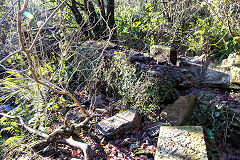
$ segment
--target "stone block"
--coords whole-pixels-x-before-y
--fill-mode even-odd
[[[231,79],[230,77],[230,83],[235,83],[240,84],[240,68],[238,67],[233,66],[232,68],[231,66],[230,75]]]
[[[230,73],[229,75],[226,71],[225,73],[224,70],[228,70],[223,68],[217,67],[219,68],[215,67],[211,67],[213,68],[208,68],[206,73],[205,78],[203,82],[203,84],[207,84],[207,86],[214,87],[219,87],[228,88],[230,83],[230,77],[231,79]]]
[[[155,59],[156,59],[158,63],[162,63],[166,62],[171,63],[175,65],[176,65],[177,59],[177,51],[174,49],[166,46],[158,45],[154,45],[150,47],[150,55]]]
[[[117,114],[114,116],[102,121],[95,125],[100,132],[102,134],[105,136],[110,137],[115,135],[121,132],[123,132],[133,128],[136,127],[140,126],[141,121],[141,117],[137,110],[131,109],[124,112]]]
[[[160,117],[161,121],[166,122],[168,122],[172,124],[173,125],[183,125],[187,118],[190,113],[192,112],[196,105],[196,96],[181,96],[180,98],[171,105],[167,107],[161,112]]]
[[[232,53],[234,54],[230,54],[227,59],[224,59],[221,64],[221,66],[240,66],[240,55],[236,53]]]
[[[204,160],[208,160],[206,147],[204,139],[203,131],[201,126],[161,126],[158,140],[157,149],[155,156],[155,160]]]

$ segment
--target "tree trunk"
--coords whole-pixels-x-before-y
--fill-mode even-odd
[[[81,14],[77,5],[79,4],[75,1],[77,0],[71,0],[72,4],[73,5],[68,4],[75,18],[78,25],[83,25],[83,29],[85,30],[84,34],[86,35],[86,31],[90,37],[98,39],[101,36],[103,36],[107,34],[106,30],[107,28],[106,22],[111,30],[112,29],[113,29],[115,25],[114,12],[115,7],[114,2],[116,1],[112,0],[106,0],[106,3],[107,13],[106,15],[105,6],[104,0],[99,0],[97,1],[100,9],[100,12],[101,16],[100,18],[96,11],[93,2],[90,0],[83,0],[83,6],[80,6],[80,9],[85,11],[84,12],[88,15],[89,24],[84,24],[84,20]],[[110,35],[114,37],[115,33],[115,31],[109,31],[108,34],[112,34],[113,35]],[[101,17],[103,19],[100,23],[100,21]],[[87,27],[87,25],[89,26],[91,27]]]
[[[71,10],[74,15],[76,21],[78,25],[81,25],[83,23],[83,19],[82,16],[77,7],[76,1],[74,0],[72,0],[72,5],[69,5],[69,6]]]
[[[92,27],[94,36],[95,36],[95,38],[99,37],[99,36],[101,32],[101,27],[98,16],[95,10],[93,3],[89,0],[84,0],[84,8],[85,12],[88,16],[89,18],[90,26]]]
[[[98,0],[98,3],[100,10],[101,13],[100,18],[103,19],[102,22],[102,26],[101,30],[102,28],[101,32],[103,35],[103,37],[106,31],[106,20],[107,22],[105,8],[104,4],[104,0]]]
[[[108,0],[107,6],[107,10],[108,22],[110,28],[112,29],[113,28],[115,24],[114,15],[114,11],[115,7],[114,4],[114,0]]]
[[[113,29],[115,25],[114,12],[115,7],[114,2],[114,0],[108,0],[107,6],[107,10],[108,24],[111,30]],[[111,36],[112,40],[116,39],[116,30],[112,31],[111,32],[109,31],[112,35]]]
[[[88,32],[87,29],[86,24],[83,23],[85,23],[81,14],[77,7],[76,1],[74,0],[72,0],[72,5],[68,5],[70,4],[67,5],[71,8],[70,9],[72,12],[78,25],[83,27],[82,28],[82,29],[85,36],[88,36]]]

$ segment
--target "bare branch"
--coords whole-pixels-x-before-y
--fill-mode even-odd
[[[90,115],[92,116],[88,117],[82,122],[78,124],[74,125],[74,127],[77,131],[78,130],[81,128],[85,127],[88,122],[95,116],[97,115]]]
[[[31,51],[35,44],[41,32],[44,27],[53,16],[62,6],[65,2],[67,0],[64,0],[50,15],[45,21],[40,28],[37,33],[36,36],[31,45],[27,50],[27,51]]]
[[[10,8],[9,10],[8,8],[8,11],[4,16],[0,22],[0,24],[4,21],[7,16],[8,15],[9,15],[15,5],[19,0],[18,0],[14,2]]]
[[[79,142],[72,139],[72,137],[71,137],[67,139],[64,138],[64,139],[60,141],[63,143],[70,145],[70,146],[78,148],[82,150],[84,155],[84,160],[86,160],[90,159],[91,153],[89,147],[90,146],[85,143]]]
[[[28,1],[30,0],[26,0],[24,4],[24,6],[22,10],[19,8],[19,13],[22,14],[24,13],[28,5]],[[20,1],[21,0],[19,0],[19,1]]]
[[[4,113],[0,113],[0,115],[8,118],[14,119],[18,119],[23,127],[28,131],[33,134],[37,134],[39,136],[47,139],[49,136],[46,134],[40,131],[39,131],[27,126],[24,122],[22,118],[19,116],[12,116]]]
[[[81,105],[79,101],[69,92],[47,81],[41,77],[41,74],[39,74],[38,70],[34,64],[32,59],[30,53],[34,46],[39,36],[41,31],[43,28],[53,16],[61,7],[65,2],[66,0],[63,1],[50,15],[45,21],[38,31],[36,36],[31,45],[28,49],[25,48],[23,39],[22,35],[21,22],[21,18],[23,14],[26,9],[28,2],[28,0],[26,0],[24,6],[24,8],[20,11],[18,13],[17,21],[18,21],[17,25],[19,38],[20,45],[22,50],[25,54],[27,58],[29,64],[29,68],[32,74],[34,80],[38,83],[47,87],[53,91],[59,94],[67,95],[79,106],[83,113],[87,116],[89,116],[87,112],[85,110]],[[38,80],[38,75],[40,76],[43,81]]]
[[[0,63],[1,64],[9,58],[14,55],[22,51],[21,49],[16,51],[12,53],[11,53],[1,60]]]
[[[60,127],[60,129],[57,129],[50,134],[49,135],[42,132],[34,129],[30,127],[29,127],[24,123],[23,119],[19,116],[12,116],[4,113],[0,113],[0,115],[1,115],[8,118],[14,119],[18,119],[23,127],[29,132],[33,134],[36,134],[41,137],[45,138],[45,140],[41,141],[33,147],[35,147],[41,145],[44,143],[47,144],[51,143],[58,135],[62,135],[63,131]],[[78,148],[82,150],[84,155],[84,160],[88,160],[91,155],[91,151],[88,144],[76,141],[72,139],[72,137],[68,138],[64,138],[59,142],[64,143],[70,145],[70,146]]]

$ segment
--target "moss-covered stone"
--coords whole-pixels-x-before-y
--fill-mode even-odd
[[[161,63],[166,62],[171,63],[175,65],[176,65],[177,59],[177,51],[173,48],[168,47],[166,46],[158,45],[154,45],[150,47],[150,55],[157,60],[157,62]]]
[[[231,77],[230,75],[231,78],[230,81],[231,83],[235,83],[240,84],[240,67],[233,66],[234,67],[231,67],[230,73]]]
[[[206,147],[203,134],[203,130],[201,126],[161,126],[158,140],[157,149],[155,156],[155,160],[187,160],[185,159],[194,160],[206,160],[208,159],[207,154]]]
[[[196,105],[196,96],[181,96],[181,97],[170,106],[169,106],[165,109],[164,109],[160,115],[160,117],[161,121],[166,122],[168,122],[174,125],[183,125],[187,118],[190,113],[192,113],[192,112]]]

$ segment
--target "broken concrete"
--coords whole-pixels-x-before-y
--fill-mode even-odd
[[[173,48],[168,47],[166,46],[158,45],[154,45],[150,47],[150,54],[153,58],[157,60],[158,63],[166,63],[164,62],[173,63],[171,64],[176,65],[177,59],[177,51]]]
[[[102,121],[95,125],[100,132],[102,134],[105,136],[110,137],[122,132],[126,131],[133,128],[140,126],[141,121],[141,117],[138,112],[137,110],[131,109],[124,112],[117,114],[114,116]]]
[[[214,63],[209,61],[206,55],[191,57],[180,57],[179,59],[178,66],[183,69],[187,70],[189,72],[194,75],[194,78],[198,80],[198,82],[210,87],[232,88],[240,89],[240,55],[239,55],[235,53],[234,54],[230,54],[228,58],[224,60],[223,60],[221,64]]]
[[[141,55],[143,54],[136,53],[134,54],[132,54],[132,55],[128,57],[128,60],[132,63],[138,62],[149,63],[152,61],[154,61],[153,57],[147,56]]]
[[[230,78],[231,76],[227,73],[222,70],[222,68],[214,66],[210,66],[207,70],[206,74],[202,82],[204,84],[210,87],[214,87],[227,88],[230,86]]]
[[[180,98],[171,105],[167,107],[161,112],[160,117],[161,121],[171,123],[169,124],[176,125],[183,125],[187,119],[189,114],[191,114],[194,109],[196,105],[196,96],[181,96]]]
[[[240,67],[233,66],[233,68],[232,66],[230,72],[231,78],[230,79],[230,83],[233,83],[240,84]]]
[[[176,127],[172,126],[161,126],[158,140],[157,149],[155,156],[155,160],[187,160],[185,159],[194,160],[199,159],[204,160],[208,160],[205,142],[204,139],[203,130],[201,126],[180,126]]]
[[[168,79],[168,81],[174,84],[176,88],[179,87],[188,88],[194,86],[195,86],[196,82],[195,84],[196,80],[193,78],[192,74],[186,73],[185,74],[185,70],[180,69],[174,66],[168,65],[157,65],[157,66],[155,70],[150,70],[146,73],[148,73],[149,80],[152,81],[156,80],[156,78],[160,78],[164,77]]]

